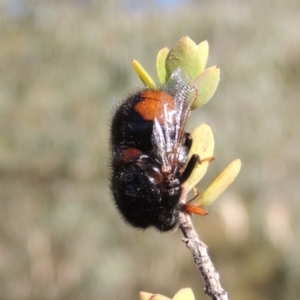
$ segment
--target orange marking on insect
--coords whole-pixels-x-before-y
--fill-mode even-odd
[[[141,151],[135,148],[130,148],[126,149],[123,153],[123,158],[124,162],[129,162],[134,160],[139,157],[142,153]]]
[[[174,97],[170,94],[163,91],[147,90],[140,95],[143,100],[137,103],[134,108],[145,120],[152,121],[156,118],[159,123],[163,124],[165,116],[165,111],[171,111],[175,109],[174,102]]]

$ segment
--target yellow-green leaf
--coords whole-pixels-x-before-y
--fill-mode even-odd
[[[209,45],[207,40],[205,40],[198,44],[199,51],[200,55],[199,56],[202,68],[200,71],[200,73],[204,71],[208,58],[209,50]]]
[[[194,41],[189,38],[188,36],[184,36],[171,48],[167,56],[165,65],[167,74],[167,80],[175,70],[179,67],[186,72],[191,79],[193,79],[199,75],[203,71],[204,67],[202,64],[204,62],[201,58],[201,49],[196,45]]]
[[[189,191],[202,179],[206,172],[208,167],[209,161],[213,156],[214,146],[214,137],[211,128],[208,124],[202,124],[196,128],[192,133],[192,137],[193,141],[192,146],[189,152],[188,161],[193,154],[198,154],[202,162],[196,165],[192,173],[188,179],[187,179],[183,185],[184,190],[187,192]]]
[[[240,159],[236,159],[228,165],[225,169],[213,182],[202,194],[197,202],[202,207],[208,206],[209,205],[217,199],[235,179],[239,173],[241,168],[241,161]]]
[[[155,89],[156,87],[156,85],[154,81],[151,77],[138,61],[137,61],[133,59],[132,62],[134,68],[137,74],[145,85],[152,89]]]
[[[220,70],[218,66],[214,66],[207,69],[198,76],[198,77],[190,84],[195,86],[197,90],[198,94],[198,96],[193,105],[192,109],[195,109],[200,107],[208,102],[214,94],[216,90],[219,83],[220,77]]]
[[[156,63],[156,66],[158,77],[161,83],[164,84],[166,83],[167,78],[166,73],[166,69],[165,64],[167,56],[169,52],[169,49],[166,47],[162,49],[158,52]]]
[[[173,298],[173,300],[195,300],[195,298],[193,292],[190,288],[186,288],[182,289],[178,292],[176,294]]]

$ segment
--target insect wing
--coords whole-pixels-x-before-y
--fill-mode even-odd
[[[180,68],[173,72],[164,90],[168,94],[173,96],[171,101],[165,101],[163,94],[160,100],[161,105],[160,106],[159,112],[157,112],[153,127],[152,140],[153,148],[156,153],[158,160],[162,162],[162,171],[165,173],[172,174],[176,173],[181,148],[184,137],[185,129],[188,116],[194,101],[197,95],[197,91],[189,85],[189,79]]]

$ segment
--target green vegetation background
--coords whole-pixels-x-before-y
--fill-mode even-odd
[[[278,299],[293,300],[300,298],[300,200],[300,125],[300,35],[299,0],[275,1],[174,1],[173,6],[157,1],[51,1],[1,0],[0,8],[0,299],[107,299],[137,299],[139,289],[173,296],[180,288],[190,286],[198,299],[205,299],[202,280],[193,264],[191,255],[180,240],[181,233],[161,234],[152,229],[142,232],[125,225],[116,211],[108,188],[109,162],[108,138],[109,124],[114,104],[141,85],[131,66],[131,58],[136,58],[154,75],[156,54],[160,48],[173,45],[182,35],[188,35],[197,42],[207,39],[210,45],[209,65],[219,64],[221,71],[221,82],[213,99],[202,108],[193,112],[189,122],[189,130],[204,122],[210,122],[215,135],[217,160],[211,164],[208,173],[199,188],[206,187],[230,161],[239,157],[243,162],[242,171],[237,180],[211,208],[208,217],[193,218],[202,238],[208,244],[210,253],[231,299],[256,300]]]

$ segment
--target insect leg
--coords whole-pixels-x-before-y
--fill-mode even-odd
[[[194,155],[193,154],[188,162],[186,167],[184,171],[181,175],[180,178],[180,182],[183,183],[189,178],[193,170],[197,163],[199,163],[199,155],[195,154]]]

